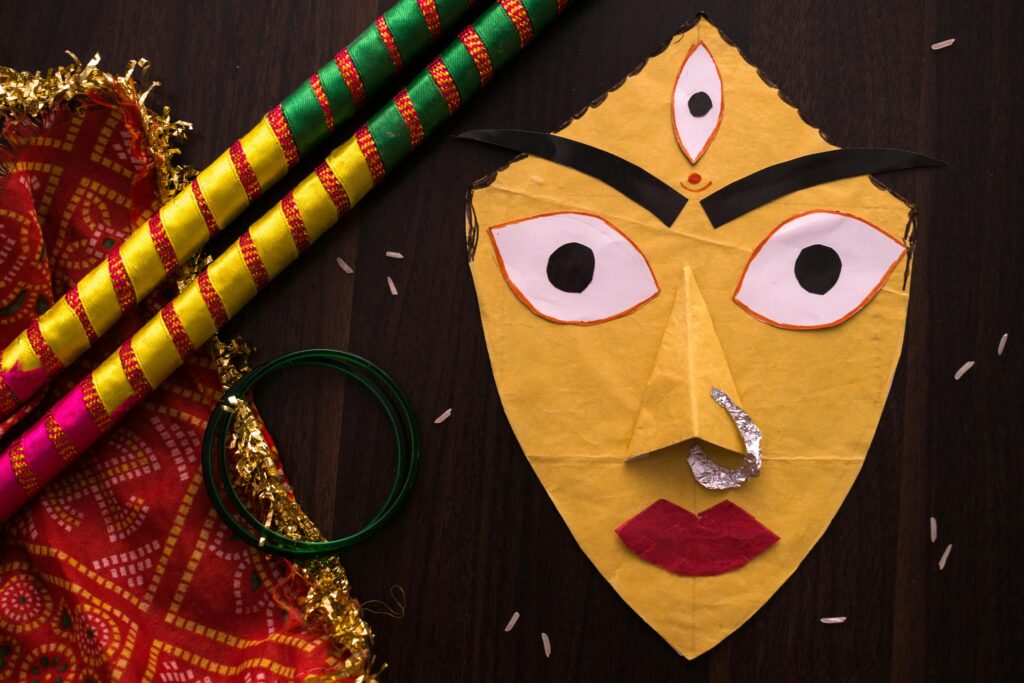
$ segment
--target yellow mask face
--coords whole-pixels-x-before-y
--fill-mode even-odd
[[[835,149],[768,85],[708,20],[701,19],[602,101],[557,134],[628,159],[690,199],[671,227],[612,188],[582,173],[535,157],[515,162],[472,198],[480,231],[470,230],[471,264],[493,371],[505,411],[525,454],[585,553],[630,606],[678,651],[690,659],[713,647],[750,617],[792,573],[825,530],[855,480],[873,436],[900,353],[907,305],[903,263],[908,206],[864,176],[810,187],[777,199],[715,229],[699,202],[717,189],[784,160]],[[748,413],[764,435],[761,475],[732,490],[716,491],[699,486],[686,459],[691,446],[698,443],[722,467],[739,467],[745,447],[734,423],[709,393],[717,386]],[[680,539],[669,529],[653,529],[648,556],[637,552],[615,531],[660,499],[685,518]],[[748,517],[779,539],[738,562]],[[800,260],[818,258],[817,276],[801,276]],[[696,559],[685,556],[698,537],[705,539]],[[841,260],[841,271],[821,266],[821,258]],[[694,517],[727,500],[718,513]]]

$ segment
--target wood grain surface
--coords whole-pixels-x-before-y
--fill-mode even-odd
[[[375,538],[343,555],[358,597],[386,599],[392,584],[407,595],[404,618],[370,615],[390,681],[493,681],[1020,680],[1024,672],[1022,476],[1024,343],[1022,288],[1024,61],[1019,58],[1024,6],[1015,2],[796,1],[583,0],[392,177],[251,304],[228,329],[258,345],[257,360],[316,345],[349,349],[382,365],[408,390],[425,429],[423,466],[407,508]],[[825,536],[780,591],[734,635],[694,662],[681,658],[618,597],[581,552],[519,450],[494,389],[462,238],[466,186],[508,160],[508,153],[452,141],[450,133],[483,126],[552,130],[627,74],[698,10],[704,10],[810,120],[840,145],[908,148],[942,158],[949,169],[891,174],[884,181],[920,206],[920,229],[905,349],[889,400],[861,475]],[[184,154],[193,165],[204,166],[390,4],[366,0],[165,2],[136,0],[3,2],[0,6],[0,63],[29,70],[65,63],[65,49],[87,58],[99,50],[108,71],[144,55],[162,86],[154,99],[196,126]],[[372,401],[329,374],[294,372],[270,383],[257,395],[305,506],[325,528],[339,534],[362,525],[383,499],[393,473],[390,434]],[[320,160],[314,154],[211,246],[217,252]],[[938,518],[941,543],[928,542],[928,518]],[[938,572],[937,560],[947,542],[954,545],[946,570]],[[977,365],[958,383],[952,375],[968,359]],[[842,626],[821,625],[820,616],[847,615]],[[935,53],[928,46],[951,36],[956,45]],[[356,269],[351,277],[334,265],[339,254]],[[511,634],[502,628],[517,609],[522,615]],[[549,633],[553,653],[545,659],[540,632]],[[436,427],[432,419],[451,406],[452,418]],[[1009,332],[1007,352],[997,358],[996,345]],[[390,274],[400,294],[392,298],[385,279]],[[404,253],[402,261],[385,258],[386,249]],[[335,132],[336,145],[351,129]]]

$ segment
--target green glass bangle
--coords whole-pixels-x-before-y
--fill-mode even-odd
[[[420,440],[418,426],[407,397],[391,377],[371,362],[354,354],[332,349],[310,349],[287,354],[252,370],[228,389],[214,407],[204,437],[202,452],[202,467],[205,487],[213,505],[228,527],[245,542],[268,554],[294,559],[310,559],[337,553],[368,538],[395,515],[408,495],[414,481],[420,458]],[[383,407],[394,434],[396,445],[396,476],[385,502],[370,522],[360,531],[345,537],[321,542],[297,540],[281,534],[267,527],[250,511],[233,486],[227,450],[227,445],[235,417],[231,399],[242,400],[261,379],[282,369],[308,366],[323,367],[339,371],[367,389]],[[223,498],[218,483],[218,474],[221,485],[227,493],[234,513]]]

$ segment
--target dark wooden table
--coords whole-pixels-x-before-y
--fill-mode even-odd
[[[392,681],[1008,680],[1024,676],[1024,579],[1022,535],[1022,310],[1024,61],[1020,60],[1024,5],[1008,2],[722,2],[593,0],[581,3],[475,100],[461,116],[272,285],[228,328],[258,345],[258,360],[314,345],[350,349],[384,365],[410,393],[425,429],[423,467],[408,506],[394,524],[343,557],[359,598],[384,598],[393,584],[408,594],[404,619],[370,615]],[[697,661],[684,661],[624,604],[583,555],[528,466],[508,426],[493,384],[464,249],[463,211],[466,186],[508,159],[503,152],[452,142],[447,133],[481,126],[551,130],[620,79],[702,8],[814,123],[841,145],[901,147],[929,153],[950,162],[947,171],[899,173],[885,181],[920,206],[921,226],[903,360],[865,467],[827,534],[778,593],[738,632]],[[32,70],[64,62],[66,49],[86,58],[101,50],[106,69],[117,70],[131,57],[147,56],[163,86],[155,99],[195,125],[185,158],[202,167],[391,3],[385,2],[155,2],[120,0],[86,3],[4,0],[0,12],[0,63]],[[370,400],[329,376],[297,373],[266,387],[258,396],[306,508],[329,531],[353,530],[381,503],[392,474],[390,435]],[[954,548],[945,572],[935,566],[942,546],[927,542],[930,514]],[[235,224],[251,221],[284,195],[286,180]],[[971,358],[978,364],[963,380],[954,383],[953,372]],[[822,626],[819,616],[847,614],[843,627]],[[339,254],[356,267],[355,277],[344,275],[334,263]],[[996,359],[995,346],[1004,331],[1010,335],[1006,356]],[[956,36],[955,47],[933,53],[930,43]],[[523,615],[510,635],[502,627],[516,609]],[[550,634],[553,654],[545,660],[539,632]],[[450,406],[454,415],[439,427],[431,419]],[[386,249],[404,252],[404,262],[384,258]],[[388,294],[387,275],[393,276],[401,295]]]

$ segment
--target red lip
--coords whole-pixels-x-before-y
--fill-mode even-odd
[[[640,557],[669,571],[684,576],[714,576],[742,567],[777,542],[780,538],[740,507],[727,499],[697,515],[662,498],[617,528],[616,532],[627,546]]]

